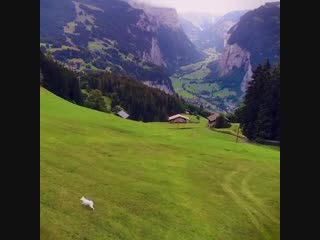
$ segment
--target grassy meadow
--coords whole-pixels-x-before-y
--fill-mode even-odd
[[[280,152],[278,148],[254,145],[243,142],[236,144],[235,137],[229,134],[209,130],[204,119],[198,124],[144,123],[127,120],[108,114],[81,107],[65,101],[40,87],[40,239],[45,240],[100,240],[104,239],[117,240],[273,240],[280,239]],[[83,196],[95,202],[95,211],[81,205],[80,198]]]

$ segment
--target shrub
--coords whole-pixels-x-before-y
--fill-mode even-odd
[[[221,114],[217,117],[215,125],[215,128],[227,128],[231,127],[231,124],[228,122],[223,114]]]

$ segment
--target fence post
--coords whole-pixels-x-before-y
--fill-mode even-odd
[[[237,132],[236,140],[236,144],[238,142],[238,138],[239,134],[240,124],[239,124]]]

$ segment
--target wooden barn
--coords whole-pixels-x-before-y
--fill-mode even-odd
[[[219,115],[218,113],[213,113],[213,114],[208,117],[207,116],[208,122],[208,126],[210,127],[214,127],[216,122],[216,120]]]
[[[168,119],[169,122],[172,123],[187,123],[191,120],[189,118],[180,114],[175,114],[177,115],[170,116]]]

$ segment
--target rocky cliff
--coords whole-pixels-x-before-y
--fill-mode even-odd
[[[234,68],[244,68],[246,72],[241,84],[241,91],[245,91],[247,83],[250,81],[252,74],[252,67],[250,61],[250,53],[242,48],[236,44],[231,45],[227,44],[224,49],[224,52],[218,62],[218,71],[220,75],[220,76],[224,76],[234,70]]]
[[[136,1],[127,1],[131,6],[137,9],[141,9],[144,13],[140,17],[140,21],[136,24],[142,30],[152,33],[151,48],[142,52],[142,58],[146,60],[150,61],[159,66],[163,66],[171,72],[179,66],[185,65],[199,60],[205,56],[196,49],[185,33],[180,23],[179,17],[176,10],[172,8],[158,7],[147,5],[143,3],[139,3]]]
[[[250,11],[241,17],[238,23],[231,28],[226,36],[224,50],[220,60],[218,62],[218,72],[220,77],[224,77],[237,69],[243,69],[245,73],[242,77],[241,84],[241,91],[245,91],[248,83],[251,79],[252,75],[252,70],[259,64],[267,60],[274,64],[279,59],[280,55],[280,3],[268,3],[254,10]]]

